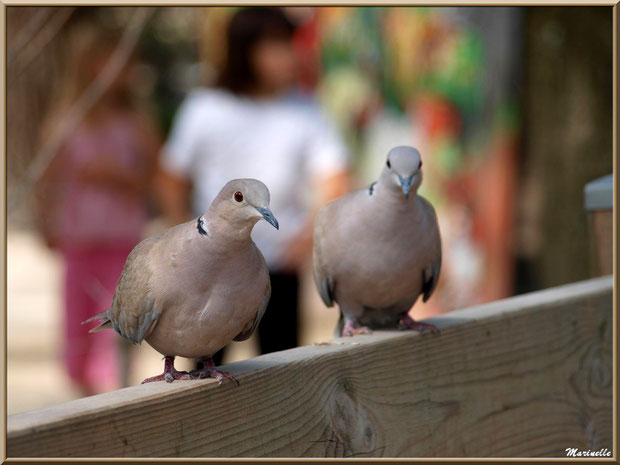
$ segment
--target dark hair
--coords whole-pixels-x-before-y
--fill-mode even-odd
[[[281,9],[272,7],[251,7],[239,10],[232,17],[228,25],[226,34],[227,46],[225,61],[218,85],[235,93],[245,93],[251,90],[257,83],[257,77],[251,61],[253,49],[261,40],[270,39],[290,40],[296,28]]]

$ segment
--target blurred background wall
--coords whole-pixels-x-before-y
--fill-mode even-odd
[[[444,241],[444,267],[439,292],[427,307],[417,303],[412,314],[422,317],[457,308],[586,278],[595,275],[589,219],[583,207],[583,186],[589,181],[612,171],[612,11],[610,7],[439,7],[297,7],[284,9],[297,26],[294,45],[300,60],[298,85],[300,92],[317,97],[350,150],[351,187],[366,186],[375,178],[391,146],[407,142],[421,148],[426,173],[422,191],[438,209]],[[63,339],[63,264],[57,252],[47,248],[40,234],[41,212],[37,210],[29,170],[42,147],[39,135],[56,96],[62,91],[73,47],[81,41],[86,28],[102,28],[121,38],[137,9],[126,7],[7,7],[7,154],[8,230],[7,273],[8,307],[8,406],[10,414],[82,395],[68,380],[61,362]],[[235,8],[162,7],[150,9],[148,19],[139,26],[139,39],[126,83],[134,98],[148,112],[156,132],[165,140],[179,106],[191,88],[214,85],[221,65],[224,29]],[[330,338],[337,317],[335,309],[325,309],[316,296],[308,262],[304,268],[300,343],[307,344]],[[149,347],[131,353],[130,385],[160,370],[160,357]],[[148,199],[150,221],[143,235],[162,230],[161,212],[153,195]],[[235,345],[225,362],[256,354],[255,341]]]

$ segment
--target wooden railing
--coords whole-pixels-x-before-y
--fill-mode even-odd
[[[430,320],[442,330],[438,336],[404,332],[379,332],[262,356],[226,366],[240,379],[240,387],[228,382],[220,386],[214,380],[163,382],[137,386],[8,417],[7,457],[463,457],[566,457],[566,449],[614,451],[612,408],[613,377],[612,360],[615,346],[613,342],[612,277],[603,277],[448,313]]]

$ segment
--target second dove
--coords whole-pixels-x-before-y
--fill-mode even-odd
[[[313,256],[315,281],[320,295],[325,304],[330,307],[337,302],[340,308],[341,317],[337,332],[347,336],[368,332],[372,329],[400,327],[437,332],[435,326],[413,320],[407,313],[421,294],[424,302],[429,299],[436,287],[441,267],[441,239],[435,210],[429,202],[417,193],[422,181],[422,161],[419,151],[407,145],[391,149],[378,180],[369,187],[352,192],[329,203],[320,210],[315,223]]]

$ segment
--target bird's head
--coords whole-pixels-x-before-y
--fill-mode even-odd
[[[263,219],[269,223],[277,229],[279,229],[278,222],[269,208],[270,198],[269,191],[265,184],[260,181],[253,179],[236,179],[227,183],[220,192],[213,202],[211,207],[219,216],[234,225],[240,228],[248,225],[250,230],[259,220]]]
[[[420,154],[418,150],[409,146],[397,146],[389,151],[385,165],[381,175],[381,182],[392,188],[401,190],[407,200],[411,192],[416,193],[422,182],[422,162]]]

